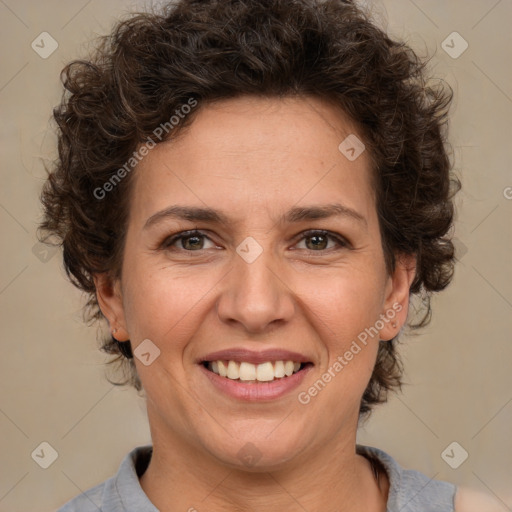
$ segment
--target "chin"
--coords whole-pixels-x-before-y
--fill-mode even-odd
[[[259,435],[231,437],[225,433],[223,439],[216,442],[210,437],[205,443],[208,451],[218,460],[225,465],[234,469],[255,472],[262,472],[275,471],[284,468],[294,460],[303,450],[299,450],[300,440],[286,432],[287,436],[267,436],[262,429]]]

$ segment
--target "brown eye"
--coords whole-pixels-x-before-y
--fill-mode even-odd
[[[348,242],[341,237],[328,232],[326,231],[313,230],[303,233],[301,241],[305,241],[306,250],[313,252],[321,252],[332,249],[340,248],[344,248],[349,246]],[[329,246],[330,241],[334,241],[334,245]]]
[[[329,241],[327,236],[326,236],[322,234],[318,235],[314,235],[306,237],[305,236],[306,244],[307,248],[311,250],[321,249],[325,249],[327,246]],[[308,240],[310,241],[309,245],[307,241]]]
[[[200,235],[195,235],[191,236],[183,237],[181,239],[183,248],[189,250],[202,249],[202,247],[204,243],[204,237]]]
[[[210,239],[207,236],[197,231],[191,231],[187,232],[182,232],[168,238],[163,242],[161,247],[162,249],[177,250],[181,250],[191,252],[207,249],[209,247],[204,247],[205,241]]]

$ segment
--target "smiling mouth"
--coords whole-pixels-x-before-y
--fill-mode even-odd
[[[247,362],[241,362],[230,360],[219,360],[215,361],[203,361],[202,364],[206,369],[222,377],[239,382],[246,383],[271,382],[277,380],[285,379],[309,366],[313,363],[302,363],[289,360],[285,361],[280,360],[276,361],[269,361],[259,364],[254,364]]]

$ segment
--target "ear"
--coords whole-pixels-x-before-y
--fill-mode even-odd
[[[129,341],[129,335],[126,326],[124,311],[122,290],[119,279],[114,281],[106,272],[101,274],[95,274],[93,277],[96,289],[96,296],[101,310],[108,322],[110,329],[118,329],[114,337],[119,341]]]
[[[389,276],[386,284],[384,308],[383,313],[387,320],[384,323],[384,327],[379,331],[380,339],[384,341],[390,340],[396,336],[406,321],[409,304],[409,290],[416,273],[416,255],[399,255],[396,260],[395,270],[391,276]],[[392,327],[394,322],[397,327]]]

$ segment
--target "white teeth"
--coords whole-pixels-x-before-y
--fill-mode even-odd
[[[285,370],[283,361],[277,361],[275,362],[274,371],[274,375],[276,378],[280,378],[285,377]]]
[[[300,370],[301,363],[289,360],[285,361],[265,362],[257,365],[247,362],[225,361],[219,360],[217,361],[212,361],[208,364],[208,368],[213,372],[223,377],[226,377],[232,380],[268,382],[278,378],[282,378],[286,376],[290,376]]]
[[[256,368],[254,364],[249,363],[245,362],[241,362],[239,368],[239,376],[240,380],[244,381],[255,380],[256,378]]]
[[[227,369],[227,377],[230,379],[234,380],[239,379],[239,365],[237,362],[233,361],[229,361]]]
[[[256,377],[258,381],[270,381],[274,380],[274,370],[273,366],[271,362],[267,362],[265,363],[259,364],[257,367],[257,377]]]
[[[219,375],[223,377],[227,377],[227,368],[223,361],[217,361]],[[212,364],[212,371],[215,371],[213,367],[213,361]]]

